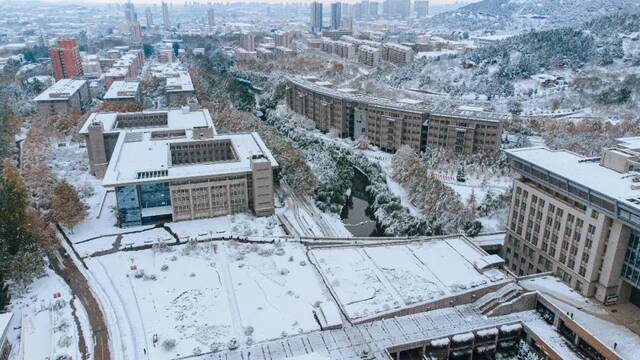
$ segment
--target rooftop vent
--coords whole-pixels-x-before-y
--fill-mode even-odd
[[[139,132],[131,132],[125,134],[124,142],[127,143],[137,142],[141,142],[142,140],[143,133]]]
[[[137,179],[144,179],[157,178],[164,177],[168,176],[168,170],[164,169],[160,169],[162,170],[151,170],[141,171],[137,172]]]

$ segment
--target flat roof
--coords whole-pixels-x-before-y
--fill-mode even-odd
[[[635,321],[640,315],[640,310],[632,305],[628,306],[620,305],[606,306],[585,297],[576,292],[556,277],[549,275],[540,274],[517,281],[519,285],[528,290],[533,290],[545,295],[545,299],[557,307],[565,313],[571,313],[571,319],[590,334],[595,337],[624,359],[636,359],[640,346],[640,336],[634,331]],[[614,350],[613,343],[618,343]]]
[[[633,137],[627,137],[619,138],[615,139],[618,146],[625,148],[625,149],[637,151],[640,150],[640,136],[637,136]]]
[[[76,79],[61,79],[53,85],[34,98],[34,101],[66,101],[76,93],[86,82],[86,80]]]
[[[371,96],[353,93],[346,93],[324,86],[320,86],[325,82],[321,81],[314,82],[310,81],[306,78],[295,76],[290,76],[287,80],[303,88],[323,95],[340,99],[347,101],[366,104],[370,106],[430,115],[465,119],[469,120],[487,122],[498,122],[508,119],[510,115],[494,113],[483,111],[477,111],[477,107],[470,107],[474,110],[444,101],[437,103],[409,103],[398,100]]]
[[[114,81],[102,99],[108,100],[123,99],[131,99],[136,97],[139,87],[140,83],[139,81],[125,80],[123,81]]]
[[[93,123],[102,123],[104,133],[116,133],[128,131],[163,130],[191,129],[195,127],[207,127],[214,128],[213,122],[208,109],[192,110],[188,110],[184,109],[177,109],[154,111],[146,111],[135,113],[124,113],[110,112],[92,113],[79,131],[80,134],[87,134],[89,125]],[[158,126],[146,128],[126,129],[120,129],[116,128],[116,121],[119,114],[130,116],[137,114],[167,114],[167,124],[163,126]]]
[[[105,72],[104,71],[103,76],[126,76],[128,73],[128,68],[126,67],[112,67]]]
[[[180,63],[174,62],[172,63],[153,63],[146,67],[146,71],[154,77],[160,78],[164,78],[178,76],[180,71],[187,71]]]
[[[502,246],[504,243],[506,232],[502,231],[503,232],[486,233],[482,233],[474,237],[470,238],[473,243],[481,247],[490,246]]]
[[[192,178],[201,178],[233,174],[243,174],[251,171],[251,157],[257,155],[264,155],[271,163],[272,167],[277,167],[278,163],[257,133],[250,133],[214,135],[213,140],[230,140],[238,160],[205,163],[183,164],[174,166],[170,165],[170,143],[197,142],[207,141],[213,139],[193,139],[193,129],[186,129],[185,137],[168,139],[151,139],[152,130],[138,131],[139,141],[129,141],[126,136],[132,132],[120,134],[103,180],[103,186],[112,186],[135,183],[167,181]],[[160,171],[165,174],[154,178],[138,179],[138,172],[153,172]]]
[[[392,315],[397,312],[416,307],[424,307],[467,292],[474,292],[490,286],[505,283],[510,281],[504,273],[495,267],[486,267],[482,270],[477,266],[490,256],[463,236],[449,236],[449,237],[385,244],[329,246],[313,248],[309,251],[310,258],[318,269],[344,313],[350,320],[359,322],[385,315]]]
[[[177,92],[194,91],[194,87],[189,73],[183,70],[178,72],[177,76],[171,77],[166,77],[166,92],[170,93],[173,92]]]
[[[396,43],[390,42],[386,43],[384,43],[383,46],[391,48],[402,51],[412,51],[412,49],[410,47]]]
[[[554,150],[544,147],[530,147],[526,148],[504,150],[509,156],[543,169],[555,175],[618,201],[636,209],[640,210],[639,204],[635,201],[629,201],[635,199],[640,199],[640,187],[635,189],[631,185],[639,185],[633,182],[634,173],[620,173],[600,165],[597,159],[588,158],[565,150]]]

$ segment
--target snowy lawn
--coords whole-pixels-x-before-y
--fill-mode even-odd
[[[175,242],[175,237],[163,228],[154,228],[154,225],[149,225],[121,228],[117,226],[115,213],[116,201],[114,192],[105,192],[101,189],[104,202],[102,206],[98,203],[91,207],[85,220],[71,231],[66,231],[75,248],[81,256],[89,256],[99,251],[103,251],[145,245],[160,242]],[[192,239],[202,239],[212,237],[232,236],[251,237],[279,237],[285,235],[276,217],[256,217],[248,213],[230,215],[206,219],[166,223],[165,226],[169,227],[183,242]]]
[[[11,303],[11,309],[14,313],[14,318],[11,329],[22,326],[21,333],[22,339],[17,339],[18,333],[10,331],[8,338],[13,344],[13,353],[17,360],[19,352],[22,354],[22,359],[56,359],[60,356],[70,356],[75,359],[81,359],[78,343],[79,337],[79,332],[74,319],[70,303],[72,299],[88,350],[93,351],[92,335],[86,312],[78,299],[73,297],[70,289],[62,279],[47,267],[45,276],[37,279],[29,286],[25,293],[15,295]]]
[[[382,246],[318,248],[311,250],[312,256],[346,312],[353,319],[361,318],[419,303],[427,302],[491,284],[505,279],[505,275],[495,269],[481,273],[474,268],[473,262],[485,255],[463,240],[454,238],[448,239]]]
[[[117,315],[122,341],[129,351],[140,355],[146,347],[151,359],[170,359],[175,357],[227,349],[236,341],[238,346],[320,329],[313,316],[313,310],[321,303],[331,302],[318,275],[308,263],[303,245],[290,243],[274,244],[253,244],[217,241],[208,243],[180,245],[161,250],[125,251],[86,260],[90,271],[106,294]],[[157,345],[153,340],[157,334]]]

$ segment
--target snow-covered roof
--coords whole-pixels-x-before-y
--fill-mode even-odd
[[[506,232],[497,232],[493,233],[486,233],[480,234],[470,239],[472,242],[481,247],[498,246],[502,246],[504,243]]]
[[[640,136],[636,136],[634,137],[629,137],[617,138],[616,141],[617,145],[628,150],[639,151],[640,149]]]
[[[149,73],[154,77],[159,78],[163,78],[179,76],[179,72],[187,70],[180,63],[174,62],[172,63],[152,63],[146,68]]]
[[[166,80],[166,92],[168,93],[175,92],[179,92],[194,91],[194,87],[190,75],[187,71],[179,71],[177,76],[173,77],[168,77]]]
[[[544,295],[545,299],[565,313],[571,314],[571,320],[587,332],[609,347],[608,351],[615,351],[622,359],[637,359],[637,350],[640,346],[640,338],[633,328],[633,322],[619,322],[622,315],[636,320],[640,315],[640,310],[633,306],[624,309],[625,316],[619,313],[613,314],[611,308],[595,302],[583,296],[576,292],[560,280],[552,276],[539,275],[518,281],[519,285],[528,290],[534,290]],[[533,323],[525,323],[529,326],[533,327],[537,335],[546,335],[550,330],[538,321]],[[613,343],[618,343],[614,350]],[[556,332],[553,337],[558,337]]]
[[[396,43],[388,42],[390,43],[384,43],[383,46],[394,49],[400,51],[412,51],[412,49],[410,47],[406,46]]]
[[[422,114],[429,114],[435,116],[451,117],[486,122],[498,122],[508,119],[509,115],[482,111],[476,107],[471,107],[457,106],[446,101],[442,101],[438,103],[417,103],[371,96],[360,94],[343,92],[333,88],[326,86],[324,81],[319,81],[314,78],[307,78],[295,76],[291,76],[287,79],[296,85],[311,91],[327,96],[346,101],[357,103],[362,103],[372,106],[391,109]]]
[[[66,79],[61,79],[53,85],[34,98],[34,101],[66,101],[74,95],[86,82],[86,80]]]
[[[207,109],[195,110],[190,110],[186,107],[182,109],[176,109],[156,111],[146,111],[138,113],[120,113],[114,112],[92,113],[79,131],[80,134],[87,134],[89,125],[95,123],[102,123],[104,133],[116,133],[126,131],[132,131],[159,130],[164,129],[168,130],[189,129],[196,127],[214,127],[212,119]],[[128,116],[134,116],[138,114],[161,115],[166,115],[166,123],[158,126],[150,126],[146,128],[124,129],[117,127],[117,122],[119,115]]]
[[[140,83],[139,81],[133,80],[125,80],[121,81],[114,81],[108,90],[105,94],[103,98],[105,100],[128,99],[132,99],[136,97]]]
[[[126,67],[112,67],[105,72],[104,71],[103,76],[108,77],[113,77],[126,76],[128,73],[128,68]]]
[[[103,186],[113,186],[126,184],[161,181],[166,182],[179,179],[200,178],[232,174],[243,174],[251,172],[251,159],[255,156],[263,156],[271,162],[272,167],[277,167],[278,163],[257,133],[214,135],[213,139],[195,139],[192,129],[186,129],[182,138],[154,138],[152,130],[129,132],[120,134],[103,180]],[[171,165],[171,144],[181,144],[187,142],[230,141],[236,160],[218,161],[176,165]],[[157,174],[149,177],[139,175],[143,173],[150,173]]]
[[[392,314],[411,308],[439,302],[446,298],[453,299],[462,294],[478,291],[487,287],[510,281],[499,269],[479,269],[474,263],[487,259],[487,254],[463,236],[452,236],[424,241],[413,241],[382,245],[376,244],[312,248],[309,254],[324,278],[346,316],[353,320],[361,321],[384,314]]]
[[[538,180],[547,181],[563,182],[569,181],[571,185],[581,187],[581,191],[588,193],[592,196],[605,197],[605,200],[616,201],[636,210],[640,211],[640,188],[634,180],[635,176],[629,173],[621,173],[600,165],[599,159],[589,158],[564,150],[552,150],[545,147],[531,147],[527,148],[505,150],[506,154],[511,158],[527,164],[533,169],[516,167],[516,171],[526,172],[528,177],[537,176],[551,176],[550,180],[542,179]],[[606,210],[614,212],[613,203],[611,208]],[[590,200],[582,198],[584,203]]]

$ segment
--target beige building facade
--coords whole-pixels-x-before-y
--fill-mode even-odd
[[[342,137],[350,137],[354,139],[366,137],[372,145],[378,146],[385,151],[394,152],[405,144],[417,151],[423,151],[429,146],[443,148],[454,153],[465,154],[479,153],[494,154],[499,150],[502,132],[501,117],[494,114],[478,111],[462,110],[458,108],[445,109],[431,107],[420,102],[405,99],[393,100],[357,95],[348,89],[338,90],[323,82],[292,78],[288,83],[286,99],[289,109],[314,121],[317,128],[325,132],[333,132]]]
[[[34,100],[39,113],[43,115],[51,115],[62,114],[74,110],[81,111],[89,105],[92,100],[87,80],[63,79],[58,81],[53,85],[37,96]]]
[[[544,148],[527,148],[506,151],[513,168],[520,176],[514,183],[504,253],[506,267],[519,276],[543,272],[552,272],[562,281],[584,296],[593,297],[603,303],[631,301],[640,306],[640,209],[640,188],[636,184],[638,176],[625,170],[628,166],[622,164],[615,152],[631,154],[624,150],[608,149],[602,158],[587,158],[565,151],[554,151]],[[635,163],[636,156],[630,160]]]
[[[412,49],[406,46],[394,43],[385,43],[382,45],[381,58],[386,61],[396,64],[407,64],[413,62],[414,53]]]

